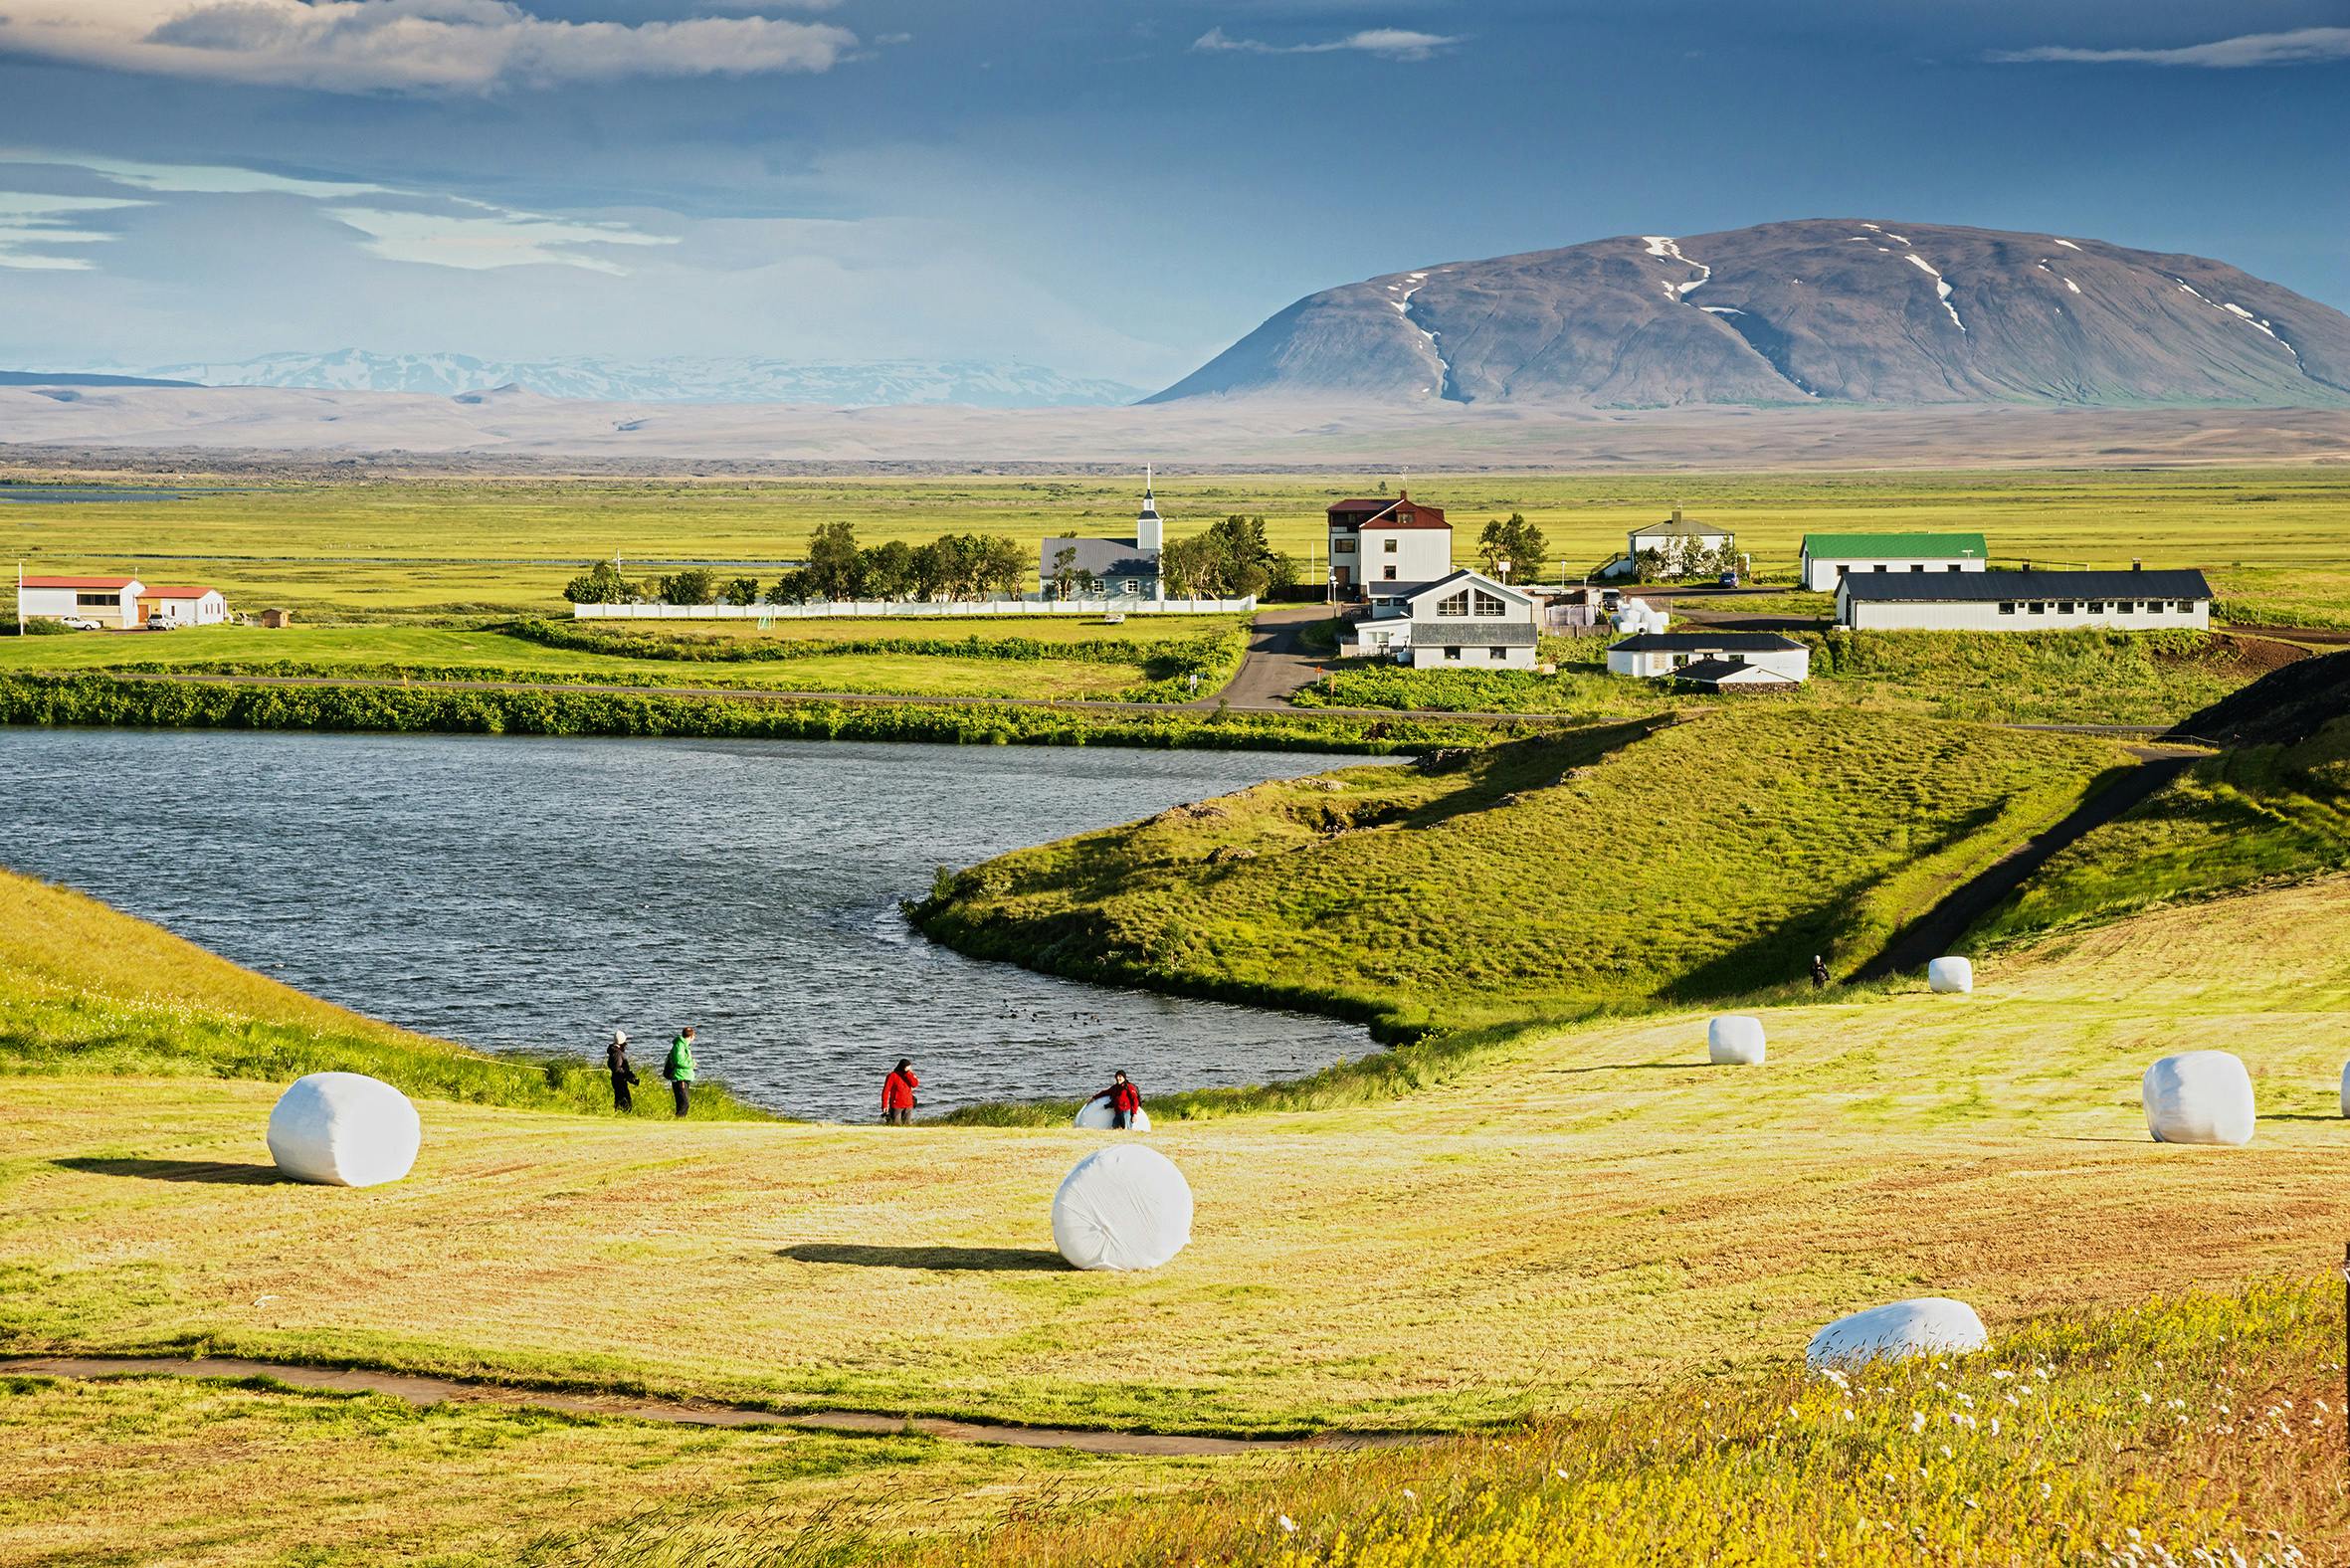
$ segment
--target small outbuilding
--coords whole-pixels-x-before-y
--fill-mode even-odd
[[[1779,634],[1702,629],[1643,633],[1621,639],[1607,650],[1607,666],[1611,674],[1643,678],[1681,677],[1694,666],[1701,675],[1716,680],[1731,676],[1740,682],[1759,684],[1767,679],[1793,685],[1808,680],[1809,651],[1806,645]],[[1757,674],[1749,676],[1713,666],[1743,666]]]
[[[1802,583],[1812,591],[1833,591],[1846,576],[1857,574],[1905,574],[1983,572],[1987,565],[1987,542],[1981,533],[1890,532],[1874,533],[1806,534],[1802,543]]]

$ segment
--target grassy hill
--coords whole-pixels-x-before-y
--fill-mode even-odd
[[[484,1055],[363,1017],[259,975],[83,894],[0,869],[0,1074],[245,1078],[285,1082],[310,1071],[356,1071],[379,1077],[411,1093],[470,1103],[613,1115],[601,1060],[531,1062]],[[696,1109],[713,1116],[762,1115],[709,1084]],[[669,1114],[661,1095],[645,1095],[638,1114]]]
[[[1567,1020],[1610,1008],[1720,997],[1800,982],[1817,952],[1842,974],[1871,957],[1901,923],[2027,835],[2062,816],[2125,753],[2101,739],[1872,714],[1824,714],[1764,708],[1641,720],[1445,759],[1438,768],[1369,768],[1258,787],[1135,824],[1017,853],[945,879],[916,914],[927,933],[967,951],[1087,978],[1305,1007],[1373,1021],[1389,1031]]]

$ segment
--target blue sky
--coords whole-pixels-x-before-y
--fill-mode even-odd
[[[1012,358],[1153,386],[1175,378],[1303,292],[1391,270],[1631,233],[1690,234],[1786,217],[1843,216],[2043,230],[2215,256],[2350,308],[2350,4],[2114,0],[1894,2],[1192,0],[0,0],[0,365],[136,366],[346,346],[503,358],[740,354],[806,359]]]

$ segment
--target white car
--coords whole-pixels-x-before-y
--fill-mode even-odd
[[[166,632],[176,630],[179,623],[161,614],[153,614],[146,620],[145,627],[150,632]]]
[[[100,630],[100,623],[94,619],[78,616],[61,617],[60,624],[69,631],[94,631]]]

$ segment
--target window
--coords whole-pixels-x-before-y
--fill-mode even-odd
[[[2078,604],[2074,601],[2061,601],[2058,606],[2058,613],[2065,614],[2073,614],[2078,612]]]
[[[1414,514],[1410,511],[1406,510],[1396,513],[1396,520],[1403,525],[1411,525],[1414,519]]]
[[[1851,569],[1848,564],[1838,564],[1836,568],[1837,575],[1841,578],[1849,575]]]
[[[1437,605],[1437,614],[1441,617],[1464,617],[1469,615],[1469,593],[1465,591],[1439,601]]]
[[[1481,617],[1498,617],[1504,613],[1505,607],[1501,599],[1477,589],[1474,594],[1474,613]]]
[[[1388,564],[1383,567],[1382,578],[1386,581],[1397,581],[1397,567],[1393,564]]]
[[[1398,547],[1398,541],[1393,538],[1386,538],[1382,540],[1383,552],[1389,554],[1397,553]]]
[[[1679,668],[1689,663],[1691,655],[1683,654],[1676,654],[1671,657],[1671,664],[1673,668]]]
[[[1926,567],[1922,564],[1912,564],[1909,570],[1913,573],[1922,573],[1926,571]]]
[[[1343,537],[1332,541],[1331,548],[1333,554],[1353,554],[1356,550],[1356,541],[1351,537]]]
[[[1954,563],[1946,566],[1945,571],[1954,573],[1962,571],[1962,565]]]
[[[1132,578],[1126,578],[1121,581],[1121,593],[1128,595],[1138,595],[1140,591],[1140,583],[1138,579]]]
[[[1456,646],[1445,648],[1445,658],[1450,661],[1460,661],[1463,656],[1461,647]]]
[[[1499,662],[1505,660],[1507,656],[1507,650],[1499,645],[1488,648],[1488,657],[1490,661]]]
[[[2048,603],[2040,601],[2034,601],[2029,604],[2029,613],[2036,615],[2046,614],[2048,608]]]
[[[2172,607],[2175,613],[2190,613],[2191,608],[2188,602],[2176,602]]]
[[[1999,604],[1999,614],[2013,616],[2018,609],[2015,601],[2004,601]]]
[[[1888,566],[1884,564],[1878,564],[1872,567],[1873,572],[1882,573],[1889,571]]]
[[[115,594],[89,592],[77,592],[75,599],[77,606],[94,607],[116,607],[119,603],[119,596]]]

